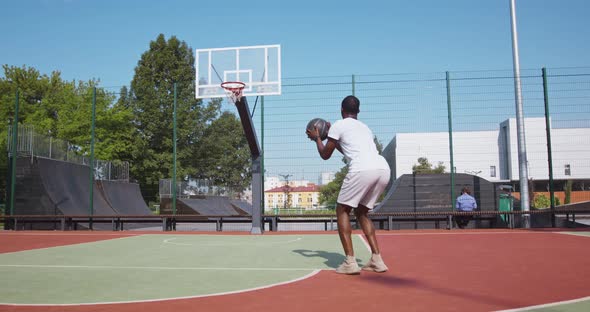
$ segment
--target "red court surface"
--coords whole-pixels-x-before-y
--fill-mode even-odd
[[[0,306],[0,311],[235,311],[411,311],[489,311],[511,309],[590,296],[590,237],[569,235],[548,231],[501,230],[469,231],[406,231],[378,232],[378,238],[384,258],[391,270],[382,274],[365,272],[357,276],[343,276],[330,271],[323,271],[313,277],[294,283],[242,293],[189,299],[136,303],[69,306]],[[134,232],[117,233],[113,232],[52,232],[42,236],[37,232],[5,232],[0,234],[0,250],[4,252],[85,242],[141,234]],[[326,235],[336,235],[334,231]]]

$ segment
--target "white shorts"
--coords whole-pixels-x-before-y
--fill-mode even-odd
[[[376,202],[388,183],[390,178],[390,169],[380,169],[378,170],[370,170],[354,172],[349,172],[344,179],[337,201],[337,203],[356,208],[360,204],[372,210]]]

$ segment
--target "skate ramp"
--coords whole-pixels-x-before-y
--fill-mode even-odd
[[[445,211],[452,210],[450,189],[450,174],[406,174],[399,177],[392,185],[386,196],[380,205],[376,207],[375,212],[386,213],[384,212]],[[470,174],[455,174],[454,197],[459,197],[462,188],[466,186],[470,188],[477,202],[478,206],[481,210],[496,210],[497,204],[497,192],[494,184],[482,178]]]
[[[101,190],[106,200],[110,205],[118,214],[139,216],[144,215],[152,215],[151,211],[146,204],[143,198],[138,184],[114,181],[101,180],[96,182]]]
[[[196,199],[193,198],[189,199],[180,199],[178,200],[193,210],[198,214],[202,215],[229,216],[238,216],[240,215],[232,205],[228,197],[220,196],[205,196],[207,197]]]
[[[64,215],[89,215],[90,185],[90,167],[88,166],[49,159],[37,157],[36,159],[42,184],[47,195],[57,210]],[[93,183],[93,215],[113,215],[117,214],[106,201],[96,183]]]
[[[252,204],[242,200],[232,200],[230,201],[234,209],[241,215],[246,215],[251,216],[253,208],[252,209]]]

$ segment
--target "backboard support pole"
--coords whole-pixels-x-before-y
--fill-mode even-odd
[[[235,102],[244,132],[251,152],[252,160],[252,225],[251,234],[262,234],[264,228],[262,222],[262,181],[261,176],[262,172],[261,163],[261,151],[256,134],[256,131],[250,114],[250,110],[248,105],[247,98],[243,96]]]

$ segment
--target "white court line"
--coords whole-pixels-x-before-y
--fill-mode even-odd
[[[0,256],[2,255],[18,253],[25,252],[31,252],[40,250],[44,250],[56,248],[73,247],[80,245],[105,242],[110,242],[115,240],[133,238],[145,235],[143,234],[139,234],[141,235],[126,236],[113,238],[113,239],[104,240],[92,241],[82,242],[68,243],[61,245],[52,246],[27,249],[13,251],[5,252],[0,252]]]
[[[70,306],[93,305],[118,304],[139,303],[152,302],[156,302],[172,300],[192,299],[199,298],[218,296],[236,294],[265,289],[297,282],[310,278],[318,274],[322,270],[307,269],[309,270],[313,270],[312,272],[301,277],[295,279],[277,283],[251,288],[233,291],[191,296],[176,297],[162,298],[156,299],[136,300],[126,301],[104,302],[79,303],[65,304],[26,304],[6,303],[0,302],[0,305],[17,306]]]
[[[21,233],[10,231],[0,231],[0,236],[133,236],[150,235],[142,233],[140,234],[122,233],[102,233],[98,232],[86,233],[80,233],[73,231],[71,233],[51,232],[47,232],[41,231],[38,233],[33,233],[29,232]]]
[[[197,243],[182,243],[172,242],[176,239],[181,237],[174,237],[167,239],[163,240],[163,244],[168,244],[182,246],[197,246],[204,247],[215,246],[219,247],[232,246],[261,246],[278,245],[282,245],[300,241],[304,238],[302,237],[298,237],[294,239],[288,241],[280,242],[282,241],[276,242],[241,242],[219,243],[209,243],[205,242]],[[219,237],[221,236],[216,236]]]
[[[382,236],[408,236],[431,235],[484,235],[505,234],[542,234],[561,233],[559,232],[553,232],[531,231],[513,231],[491,232],[467,232],[458,231],[454,232],[439,232],[417,233],[378,233],[375,235]]]
[[[171,241],[176,239],[179,237],[172,237],[174,238],[165,239],[163,242],[163,243],[168,244],[184,246],[192,246],[192,244],[179,243],[173,242]]]
[[[590,235],[586,234],[587,235],[581,234],[579,234],[575,232],[555,232],[556,234],[560,234],[574,236],[590,238]],[[584,233],[588,233],[590,232],[586,232]]]
[[[544,308],[557,306],[559,305],[563,305],[576,303],[581,302],[588,300],[590,300],[590,295],[589,297],[585,297],[571,300],[564,301],[560,301],[546,304],[531,306],[520,308],[501,310],[495,311],[498,312],[512,312],[529,311],[531,310]]]
[[[370,246],[366,240],[365,240],[363,235],[361,234],[357,234],[357,235],[359,238],[363,243],[369,252],[370,253],[372,253],[371,247]]]
[[[90,265],[55,265],[33,264],[29,265],[23,264],[0,264],[0,268],[4,267],[15,268],[47,268],[70,269],[106,269],[110,270],[114,269],[131,270],[129,269],[138,270],[214,270],[237,271],[298,271],[323,270],[315,268],[267,268],[245,267],[240,268],[232,267],[175,267],[153,266],[112,266]]]

